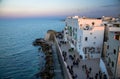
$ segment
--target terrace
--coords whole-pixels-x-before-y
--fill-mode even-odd
[[[67,70],[65,71],[68,75],[66,76],[70,76],[67,78],[74,79],[95,79],[93,78],[98,79],[107,79],[105,74],[100,71],[100,65],[99,67],[100,59],[96,58],[98,59],[93,59],[83,60],[82,58],[76,50],[72,48],[72,50],[69,43],[64,41],[62,38],[57,38],[59,37],[55,38],[55,40],[57,44],[58,50],[59,48],[59,53],[61,56],[61,57],[60,61],[64,61],[63,62],[62,64],[66,67],[64,67],[64,70]]]

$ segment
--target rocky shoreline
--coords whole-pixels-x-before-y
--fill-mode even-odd
[[[52,51],[52,47],[50,43],[50,42],[47,41],[42,38],[38,38],[40,39],[36,39],[33,43],[34,46],[39,46],[39,49],[37,50],[42,50],[44,52],[45,56],[45,64],[41,71],[36,74],[37,79],[38,78],[41,77],[43,79],[52,79],[54,76],[54,65],[52,64],[54,64],[53,60]]]

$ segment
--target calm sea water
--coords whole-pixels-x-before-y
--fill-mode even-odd
[[[37,79],[33,77],[44,65],[44,60],[43,56],[44,54],[39,52],[37,47],[32,46],[32,42],[37,38],[41,38],[40,37],[44,38],[47,31],[48,30],[52,29],[57,31],[61,31],[64,27],[64,22],[60,21],[61,20],[51,19],[11,19],[0,19],[0,79]]]

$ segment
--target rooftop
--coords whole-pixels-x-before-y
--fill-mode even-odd
[[[82,16],[69,16],[66,18],[71,19],[85,19],[92,20],[90,19],[96,20],[100,20],[102,18],[91,18],[84,16],[80,17]]]

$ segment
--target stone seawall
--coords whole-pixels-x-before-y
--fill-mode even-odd
[[[55,36],[55,40],[56,48],[59,60],[61,64],[62,72],[63,70],[64,79],[72,79],[72,78],[67,68],[67,64],[68,63],[64,62],[64,58],[63,58],[61,49]]]
[[[46,35],[45,40],[49,41],[53,41],[54,45],[55,43],[56,51],[57,55],[61,66],[62,72],[64,79],[72,79],[72,78],[67,68],[67,65],[65,61],[64,63],[64,58],[63,58],[61,49],[56,38],[56,34],[58,33],[52,30],[49,30]]]

